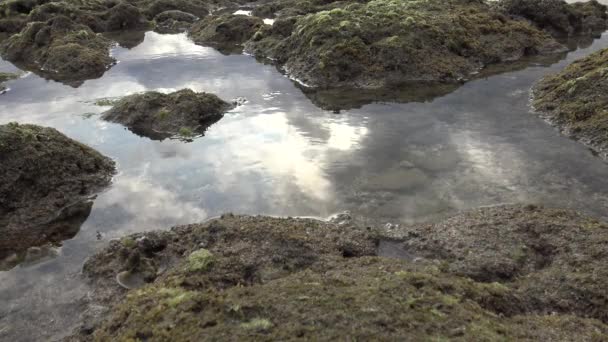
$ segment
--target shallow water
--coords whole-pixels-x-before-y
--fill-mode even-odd
[[[202,221],[225,212],[325,217],[347,209],[375,224],[418,222],[444,216],[461,209],[511,202],[535,202],[578,209],[608,218],[608,164],[593,156],[585,147],[564,137],[528,110],[530,85],[546,74],[558,71],[572,61],[608,45],[607,36],[595,41],[591,47],[575,51],[552,66],[532,65],[519,70],[472,81],[451,92],[445,90],[409,103],[376,103],[336,113],[318,108],[293,82],[269,65],[264,65],[245,55],[224,56],[213,49],[194,45],[183,35],[160,35],[148,32],[143,43],[131,49],[117,48],[112,52],[119,62],[100,79],[87,81],[77,89],[30,75],[8,83],[10,91],[0,97],[0,124],[14,121],[51,126],[117,160],[119,172],[110,188],[97,197],[91,214],[78,235],[48,257],[0,274],[0,340],[24,341],[58,339],[77,323],[82,297],[88,290],[79,276],[84,259],[113,238],[137,231],[168,228],[173,225]],[[98,114],[108,108],[94,105],[95,100],[149,90],[172,91],[186,87],[215,93],[227,100],[243,96],[249,102],[233,110],[207,131],[206,136],[189,143],[174,140],[154,141],[135,135],[119,125],[101,121]],[[15,70],[9,63],[0,62],[0,71]]]

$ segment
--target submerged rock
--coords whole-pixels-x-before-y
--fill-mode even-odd
[[[604,49],[574,62],[559,73],[554,75],[549,75],[536,84],[533,90],[533,106],[540,114],[561,130],[565,134],[582,142],[598,153],[604,158],[608,158],[608,49]]]
[[[425,1],[372,0],[366,3],[351,3],[343,7],[296,17],[278,18],[273,25],[264,27],[247,43],[247,50],[258,56],[270,58],[283,67],[291,75],[309,86],[322,87],[340,87],[377,88],[409,81],[453,81],[468,78],[470,74],[489,64],[516,60],[524,56],[560,51],[565,49],[549,35],[525,21],[514,20],[482,1],[451,0],[447,1],[431,0]]]
[[[167,138],[174,137],[189,139],[197,135],[202,135],[208,127],[222,118],[224,113],[234,107],[213,94],[205,93],[197,93],[189,89],[185,89],[169,94],[165,94],[157,92],[149,92],[127,96],[115,103],[113,107],[102,115],[103,120],[122,124],[135,133],[153,139],[161,140]]]
[[[114,170],[114,163],[94,150],[65,136],[54,129],[31,125],[10,124],[0,126],[0,260],[16,253],[17,259],[28,247],[59,242],[74,235],[91,210],[90,196],[109,184]]]
[[[309,340],[362,339],[390,339],[422,340],[439,339],[475,340],[600,340],[608,338],[608,303],[603,286],[607,276],[603,266],[608,256],[602,247],[608,240],[608,225],[570,211],[514,206],[481,209],[460,215],[437,224],[409,227],[393,238],[413,255],[417,261],[400,260],[376,256],[382,233],[349,225],[306,219],[256,217],[227,215],[202,224],[175,227],[171,231],[142,233],[116,241],[86,262],[84,272],[92,282],[98,303],[112,307],[102,319],[71,339],[104,341],[143,338],[150,341],[173,340],[255,339],[268,340],[305,339]],[[148,273],[147,285],[128,291],[115,281],[116,275],[132,277],[136,273]],[[514,259],[520,270],[509,277],[496,276]]]
[[[12,36],[0,45],[0,52],[2,57],[18,65],[36,72],[46,77],[73,85],[80,84],[82,80],[100,77],[115,61],[108,55],[111,42],[90,30],[87,26],[80,25],[75,23],[67,17],[59,16],[45,22],[31,22],[18,34]]]
[[[209,16],[196,23],[189,32],[189,36],[196,44],[212,46],[223,52],[229,53],[242,51],[242,44],[249,40],[264,24],[262,18],[244,15],[221,15],[219,16]]]
[[[511,15],[522,17],[531,21],[543,29],[547,30],[557,36],[594,35],[599,34],[606,30],[608,22],[607,6],[601,4],[594,0],[582,2],[578,2],[570,4],[563,0],[500,0],[499,5],[506,12]]]

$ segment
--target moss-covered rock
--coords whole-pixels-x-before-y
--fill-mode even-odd
[[[449,219],[435,226],[423,225],[407,229],[399,238],[407,247],[420,243],[409,251],[420,257],[415,262],[375,256],[380,235],[378,231],[308,219],[290,219],[225,215],[208,223],[177,227],[170,231],[137,234],[130,239],[137,243],[112,242],[109,247],[86,262],[84,272],[93,281],[99,303],[113,307],[103,321],[72,339],[102,341],[140,339],[152,341],[221,340],[225,339],[284,340],[294,339],[313,340],[478,340],[489,341],[522,340],[598,341],[608,338],[608,326],[603,315],[608,305],[601,291],[606,275],[602,268],[608,256],[600,250],[608,235],[606,225],[576,213],[527,207],[498,207],[475,211]],[[128,291],[120,288],[112,279],[116,273],[133,267],[133,253],[140,255],[139,263],[163,265],[154,269],[155,278],[147,285]],[[526,271],[508,279],[494,275],[507,257],[518,259]],[[466,263],[473,269],[486,262],[488,277],[466,277]],[[545,239],[554,245],[553,264],[546,259]],[[529,244],[530,251],[510,256],[519,242]],[[435,254],[420,259],[427,251]],[[496,257],[484,251],[497,251]]]
[[[564,133],[584,143],[605,158],[608,158],[608,49],[604,49],[574,62],[559,73],[547,76],[535,85],[533,92],[534,97],[533,104],[536,110]]]
[[[31,22],[18,34],[12,36],[0,45],[0,52],[3,58],[27,69],[32,70],[46,77],[70,84],[79,84],[82,80],[99,77],[113,64],[114,60],[108,55],[111,42],[90,30],[87,26],[76,24],[67,17],[59,16],[45,22]]]
[[[193,25],[189,33],[190,38],[197,44],[213,46],[223,53],[242,52],[242,44],[249,40],[264,24],[262,18],[244,15],[220,15],[218,16],[209,16]]]
[[[193,23],[200,19],[195,15],[177,10],[172,10],[163,12],[154,17],[155,24],[155,31],[162,33],[179,33],[184,32],[190,29]]]
[[[157,92],[149,92],[127,96],[116,102],[113,107],[101,116],[105,120],[122,124],[135,133],[153,139],[163,139],[171,137],[190,139],[197,135],[202,135],[210,125],[222,118],[224,113],[234,106],[212,94],[206,93],[197,93],[189,89],[184,89],[170,94],[165,94]]]
[[[0,260],[14,253],[23,253],[28,247],[41,245],[47,243],[57,243],[74,235],[90,211],[91,203],[88,197],[109,184],[114,170],[114,162],[90,148],[70,139],[54,129],[31,125],[10,124],[0,126]]]
[[[258,56],[271,58],[284,67],[287,72],[309,86],[328,87],[346,86],[364,88],[376,88],[408,81],[454,81],[468,77],[471,73],[489,64],[517,60],[523,56],[564,50],[562,46],[546,33],[524,21],[512,19],[482,1],[453,0],[445,1],[433,0],[421,1],[373,0],[364,4],[352,3],[344,7],[298,17],[284,18],[256,33],[247,46],[247,50]]]
[[[599,34],[606,30],[608,17],[607,6],[601,4],[594,0],[570,4],[563,0],[500,0],[499,5],[506,12],[511,15],[522,17],[531,21],[541,28],[549,31],[557,36],[594,35]]]
[[[584,317],[593,317],[608,323],[608,292],[602,284],[608,279],[608,269],[602,266],[608,259],[606,247],[608,240],[608,224],[572,211],[531,206],[503,206],[483,208],[462,214],[436,224],[414,226],[403,230],[403,250],[416,257],[422,257],[446,261],[446,271],[484,282],[500,282],[514,289],[518,296],[526,301],[529,310],[541,313],[558,312],[572,313]]]

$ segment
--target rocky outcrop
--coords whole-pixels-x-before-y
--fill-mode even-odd
[[[242,51],[242,44],[249,40],[264,24],[262,19],[256,17],[244,15],[222,15],[218,16],[209,16],[193,25],[189,33],[190,38],[197,44],[202,45],[206,45],[214,47],[220,51],[226,53]]]
[[[28,23],[21,33],[12,36],[0,45],[0,52],[2,57],[26,69],[33,70],[46,77],[73,85],[81,84],[82,80],[100,77],[115,61],[108,55],[111,42],[94,32],[86,26],[75,23],[67,17],[59,16],[44,22],[34,22]]]
[[[162,33],[179,33],[184,32],[190,29],[193,23],[200,19],[195,15],[177,10],[169,10],[171,11],[166,11],[159,14],[154,17],[155,24],[155,31]]]
[[[296,17],[279,17],[272,26],[265,27],[257,33],[247,45],[247,50],[257,56],[270,58],[285,69],[291,76],[310,86],[325,88],[339,87],[378,88],[408,81],[433,81],[450,82],[468,78],[470,74],[487,65],[516,60],[524,56],[554,52],[565,49],[549,35],[525,21],[512,19],[482,1],[451,0],[447,1],[431,0],[421,1],[372,0],[366,3],[349,3],[343,7]]]
[[[608,49],[604,49],[574,62],[559,73],[547,76],[536,84],[533,90],[533,106],[540,115],[556,126],[565,134],[584,143],[604,158],[608,158]]]
[[[508,14],[529,20],[541,28],[547,30],[556,36],[566,36],[597,35],[606,30],[608,22],[607,6],[601,4],[594,0],[574,3],[570,4],[563,0],[501,0],[498,5]]]
[[[153,139],[163,139],[173,137],[185,139],[190,139],[198,135],[202,135],[209,126],[222,118],[224,113],[234,106],[212,94],[206,93],[196,93],[188,88],[169,94],[164,94],[156,92],[149,92],[131,95],[123,98],[114,104],[113,108],[104,113],[102,117],[105,120],[122,124],[135,133]]]
[[[603,266],[608,257],[603,247],[608,240],[608,225],[575,212],[529,206],[503,206],[470,211],[436,224],[414,226],[390,232],[310,219],[256,217],[227,215],[206,223],[175,227],[171,231],[142,233],[116,240],[85,263],[84,272],[94,286],[95,303],[106,307],[106,314],[90,322],[71,339],[105,341],[137,338],[151,340],[201,340],[226,338],[276,340],[294,339],[329,340],[344,338],[426,340],[432,339],[483,340],[590,340],[608,338],[607,296],[602,286],[607,276]],[[402,261],[378,255],[384,242],[402,247]]]
[[[9,257],[13,260],[18,260],[20,254],[30,247],[59,242],[76,234],[82,222],[86,219],[91,208],[90,196],[109,184],[114,170],[114,163],[94,150],[69,138],[52,128],[12,123],[0,126],[0,260]]]

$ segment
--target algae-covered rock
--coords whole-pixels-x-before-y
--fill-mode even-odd
[[[558,36],[589,35],[598,34],[606,30],[608,16],[607,7],[594,0],[570,4],[563,0],[500,0],[499,4],[508,14],[522,17],[531,21],[541,28],[549,31]]]
[[[422,245],[416,252],[427,249],[437,251],[438,261],[423,259],[414,262],[375,256],[379,237],[377,231],[309,219],[277,218],[226,215],[207,223],[176,227],[166,232],[141,233],[115,242],[87,261],[84,270],[95,289],[96,304],[112,307],[104,318],[70,339],[105,341],[140,339],[152,341],[226,340],[342,340],[481,340],[486,341],[521,340],[598,341],[608,338],[608,326],[602,314],[608,304],[603,297],[586,297],[581,288],[593,286],[600,293],[605,275],[601,267],[607,256],[599,248],[608,232],[602,224],[575,213],[520,207],[502,207],[471,212],[445,221],[429,232],[424,224],[400,239],[409,243],[416,237]],[[556,265],[544,264],[545,268],[560,269],[563,278],[558,281],[543,276],[547,273],[530,251],[529,271],[518,280],[497,278],[497,282],[466,277],[458,267],[468,258],[473,268],[477,263],[473,254],[495,248],[498,256],[485,262],[489,265],[508,254],[512,245],[522,240],[517,231],[536,229],[537,237],[523,233],[531,245],[546,239],[555,243],[552,232],[561,231],[565,249],[566,239],[584,229],[598,229],[593,235],[598,241],[582,237],[572,240],[571,254],[556,246]],[[154,275],[147,284],[127,292],[114,281],[115,274],[127,271],[137,272],[138,267]],[[451,259],[438,252],[449,244],[460,257]],[[518,227],[515,234],[507,227],[504,237],[500,233],[506,221]],[[558,310],[554,302],[542,300],[549,298],[566,300]],[[566,306],[576,295],[581,302],[572,307]],[[580,312],[584,302],[589,308],[603,310]],[[566,228],[580,225],[585,226],[570,233]],[[505,252],[494,243],[499,240],[505,243]],[[584,248],[591,248],[589,252],[580,254]],[[599,260],[586,260],[592,255]],[[575,273],[579,278],[567,276]]]
[[[344,7],[298,17],[284,18],[259,31],[247,45],[247,50],[256,55],[273,59],[294,77],[311,86],[324,87],[346,86],[364,88],[376,88],[408,81],[454,81],[468,77],[471,73],[489,64],[516,60],[524,56],[564,50],[552,37],[525,21],[514,20],[482,1],[451,0],[445,1],[435,0],[419,1],[374,0],[363,4],[353,3]]]
[[[74,235],[91,210],[90,196],[109,184],[114,170],[114,163],[91,148],[70,139],[54,129],[31,125],[12,124],[0,125],[0,259],[7,257],[12,253],[23,253],[28,247],[51,243],[57,243]]]
[[[86,26],[76,24],[67,17],[59,16],[45,22],[31,22],[18,34],[12,36],[0,45],[0,52],[2,57],[18,65],[52,79],[75,85],[87,79],[100,77],[114,61],[109,55],[110,41],[96,34]]]
[[[155,30],[160,33],[179,33],[184,32],[191,28],[192,24],[198,20],[198,17],[192,14],[176,10],[169,10],[171,11],[166,11],[159,14],[154,17],[154,20],[156,24]]]
[[[556,312],[565,312],[585,317],[592,317],[608,323],[608,292],[603,284],[608,280],[608,269],[603,266],[608,260],[608,224],[572,211],[529,206],[503,206],[483,208],[464,213],[438,223],[411,227],[403,230],[403,249],[413,256],[443,260],[447,271],[483,282],[501,282],[513,289],[527,304],[528,310],[541,313]]]
[[[189,32],[189,36],[196,44],[212,46],[223,52],[238,52],[242,51],[242,44],[250,39],[264,24],[262,18],[244,15],[221,15],[219,16],[209,16],[196,23]]]
[[[113,107],[102,115],[103,119],[108,121],[122,124],[137,134],[151,138],[160,140],[171,137],[177,137],[189,139],[197,135],[202,135],[210,125],[222,118],[224,113],[234,106],[212,94],[206,93],[197,93],[189,89],[184,89],[173,93],[167,94],[156,92],[149,92],[127,96],[115,103]]]
[[[85,262],[84,273],[95,282],[99,296],[105,301],[114,301],[117,293],[124,292],[115,281],[116,275],[125,271],[141,275],[147,282],[152,282],[167,269],[172,269],[185,257],[183,267],[179,267],[180,272],[193,273],[194,277],[184,278],[184,283],[205,283],[220,288],[264,282],[294,272],[308,268],[329,256],[351,257],[365,255],[374,255],[376,239],[370,234],[357,229],[346,230],[336,225],[309,219],[282,219],[278,218],[225,215],[207,223],[175,227],[170,230],[136,234],[111,243],[107,248]],[[202,272],[212,268],[216,271],[210,273]]]
[[[201,18],[208,14],[210,9],[205,1],[189,0],[152,0],[150,1],[146,1],[140,2],[140,6],[144,8],[146,15],[151,19],[164,12],[169,11],[175,11],[175,10],[191,14]]]
[[[574,62],[559,73],[547,76],[535,85],[533,92],[534,97],[533,105],[536,110],[564,133],[584,143],[605,158],[608,158],[608,49],[604,49]]]

